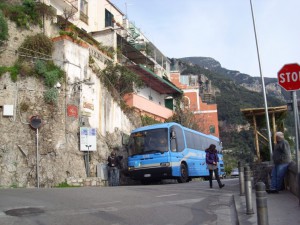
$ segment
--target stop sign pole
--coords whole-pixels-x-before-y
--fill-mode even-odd
[[[299,64],[295,63],[291,64],[287,64],[283,66],[281,70],[279,70],[278,75],[278,84],[287,91],[292,91],[292,97],[293,107],[295,126],[295,138],[296,150],[295,148],[296,156],[297,169],[298,179],[298,196],[300,196],[300,170],[299,149],[299,123],[298,106],[297,95],[296,91],[300,89],[300,68]],[[300,197],[299,199],[299,206],[300,204]]]

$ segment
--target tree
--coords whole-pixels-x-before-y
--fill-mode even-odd
[[[184,98],[181,96],[180,96],[175,99],[176,103],[175,104],[175,113],[171,117],[166,120],[166,122],[176,122],[182,125],[191,129],[200,131],[199,126],[199,122],[194,115],[194,113],[187,108],[189,107],[183,107],[186,105],[185,102]]]

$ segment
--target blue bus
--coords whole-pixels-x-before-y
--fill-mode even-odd
[[[127,147],[128,153],[128,176],[134,180],[138,180],[145,184],[154,181],[159,181],[163,179],[176,179],[180,183],[188,182],[195,178],[201,177],[208,180],[209,174],[205,160],[206,156],[205,149],[209,147],[210,144],[215,144],[218,151],[219,159],[219,173],[221,178],[224,174],[224,166],[223,157],[221,153],[222,145],[218,137],[207,135],[202,133],[185,127],[177,123],[172,122],[170,123],[164,123],[141,127],[133,130],[129,138]]]

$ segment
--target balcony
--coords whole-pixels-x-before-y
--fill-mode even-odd
[[[148,85],[151,88],[161,94],[168,94],[173,96],[180,95],[183,93],[182,91],[171,82],[160,77],[150,70],[141,65],[129,65],[126,67],[135,73],[140,76],[144,83]]]
[[[142,113],[140,114],[147,115],[153,117],[157,120],[165,121],[168,118],[173,115],[173,111],[161,105],[159,105],[149,100],[135,94],[129,94],[124,97],[124,99],[125,101],[128,106],[137,108]]]
[[[78,11],[78,0],[49,0],[50,5],[57,9],[62,11],[66,10],[66,11],[74,13]]]
[[[117,35],[117,45],[119,50],[120,48],[122,55],[123,55],[131,61],[135,63],[136,64],[142,64],[153,70],[154,70],[155,63],[148,57],[139,50],[137,49],[126,40],[126,39],[119,35]]]

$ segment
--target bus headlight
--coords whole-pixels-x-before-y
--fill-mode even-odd
[[[132,166],[128,166],[128,171],[130,171],[134,170],[134,167]]]
[[[161,165],[159,166],[169,167],[170,165],[170,163],[168,162],[163,162],[159,164]]]

